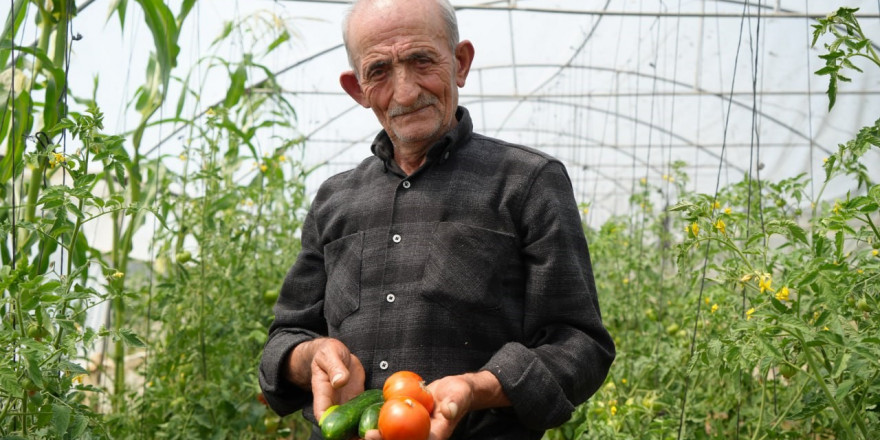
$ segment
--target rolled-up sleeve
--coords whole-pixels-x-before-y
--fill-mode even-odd
[[[288,355],[298,344],[327,334],[326,323],[323,316],[324,290],[326,283],[322,249],[318,243],[318,235],[312,212],[304,222],[302,234],[302,248],[295,263],[288,272],[283,283],[279,297],[274,309],[275,320],[269,330],[269,336],[261,358],[259,374],[259,382],[265,398],[272,409],[281,416],[297,411],[312,402],[312,393],[295,386],[285,378]]]
[[[513,405],[513,409],[522,423],[531,429],[547,429],[561,424],[569,419],[575,407],[593,395],[604,381],[615,355],[614,343],[602,323],[589,254],[571,184],[563,166],[559,162],[551,161],[537,171],[523,204],[520,227],[522,242],[521,252],[526,272],[526,287],[523,323],[524,337],[522,341],[508,342],[482,368],[495,374]]]

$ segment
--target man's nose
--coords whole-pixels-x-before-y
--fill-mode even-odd
[[[415,102],[420,94],[420,88],[416,81],[415,75],[403,66],[395,70],[394,75],[393,94],[393,98],[396,103],[403,106],[409,106]]]

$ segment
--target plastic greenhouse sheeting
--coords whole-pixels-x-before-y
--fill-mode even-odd
[[[812,74],[823,66],[824,38],[811,48],[814,20],[844,6],[861,8],[857,15],[875,46],[880,39],[880,17],[877,0],[838,2],[777,1],[773,2],[711,1],[510,0],[506,1],[455,0],[462,37],[473,41],[477,56],[459,101],[470,109],[478,132],[544,150],[566,163],[580,203],[590,204],[590,223],[598,224],[612,215],[629,213],[629,197],[642,179],[657,185],[666,184],[673,161],[683,161],[689,189],[710,193],[749,174],[755,178],[775,180],[804,173],[814,177],[810,190],[816,192],[824,177],[821,160],[880,116],[880,72],[863,63],[865,73],[851,72],[852,83],[841,83],[836,105],[828,112],[827,77]],[[211,8],[212,2],[198,2],[194,20],[181,32],[181,66],[202,56],[224,21],[257,13],[277,16],[297,32],[287,47],[270,61],[298,114],[297,134],[306,137],[303,159],[308,166],[323,165],[307,178],[310,194],[329,176],[353,167],[369,154],[369,144],[379,128],[372,111],[358,107],[340,88],[337,74],[348,68],[340,31],[346,1],[250,1],[227,8]],[[121,33],[100,8],[90,8],[77,18],[85,43],[93,36],[121,34],[119,41],[102,39],[103,51],[76,50],[71,69],[87,90],[92,71],[101,75],[99,101],[123,107],[113,81],[142,75],[144,61],[129,56],[133,51],[150,48],[146,30],[130,26]],[[853,188],[843,181],[825,191],[826,198],[840,197]],[[239,58],[248,47],[226,47],[218,52],[229,59]],[[876,176],[880,157],[875,150],[863,159]],[[214,97],[208,86],[202,104],[222,100],[222,84]],[[158,143],[172,131],[168,127],[146,134]],[[128,114],[114,123],[119,127],[132,127],[137,119]],[[165,142],[163,154],[174,154],[172,143]],[[263,141],[260,148],[272,149],[271,141]],[[98,22],[94,30],[82,23]]]

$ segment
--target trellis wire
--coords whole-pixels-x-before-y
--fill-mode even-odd
[[[740,50],[742,45],[742,41],[743,29],[745,22],[747,2],[744,2],[736,54],[734,59],[733,74],[731,82],[731,95],[728,101],[728,107],[723,130],[721,158],[716,178],[716,182],[713,200],[713,212],[714,210],[714,203],[717,198],[720,187],[721,173],[724,154],[726,150],[727,131],[729,127],[730,117],[730,106],[732,102],[732,93],[734,89]],[[687,364],[691,363],[695,350],[696,340],[703,296],[705,287],[711,241],[707,239],[705,247],[705,253],[701,276],[700,288],[696,304],[696,309],[693,329],[691,337],[688,359]],[[684,428],[684,422],[687,404],[687,400],[690,384],[690,378],[686,369],[682,398],[677,439],[681,440]],[[737,426],[737,436],[739,435]]]

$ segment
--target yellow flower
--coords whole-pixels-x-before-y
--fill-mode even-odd
[[[770,274],[766,273],[760,276],[759,283],[760,292],[763,293],[767,291],[774,292],[771,286],[772,284],[772,278]]]
[[[72,378],[72,382],[74,383],[81,384],[83,380],[83,378],[87,375],[85,374],[78,374]]]
[[[716,303],[717,304],[713,304],[710,310],[710,311],[713,315],[719,309],[719,305]]]
[[[723,220],[719,219],[718,219],[714,225],[717,230],[722,234],[726,234],[726,226]]]
[[[828,157],[824,157],[823,159],[823,163],[827,163],[829,159]]]
[[[180,161],[181,160],[185,160],[187,159],[187,155],[185,153],[181,153],[179,156]]]
[[[261,164],[260,167],[261,172],[266,172],[268,170],[268,166],[264,164]]]
[[[711,300],[709,299],[711,298],[707,297],[704,300],[705,304],[708,305],[709,305]]]
[[[618,411],[618,410],[616,406],[611,406],[610,411],[612,415],[616,415]]]
[[[876,257],[876,256],[880,255],[880,250],[874,249],[872,251],[872,255]]]
[[[207,116],[212,117],[216,115],[216,113],[211,106],[205,113]]]
[[[696,237],[697,237],[699,233],[700,228],[698,224],[695,221],[691,226],[691,232],[695,238]]]
[[[732,211],[730,207],[726,207],[725,206],[724,213],[730,215]]]
[[[627,380],[626,378],[622,378],[621,380],[621,384],[627,384]]]
[[[630,280],[627,278],[625,278],[622,280],[623,284],[628,284]]]
[[[662,180],[667,181],[669,180],[669,176],[665,174],[663,175],[662,176]]]
[[[787,286],[784,286],[776,293],[775,298],[780,301],[785,301],[789,300],[789,290]]]
[[[124,277],[125,274],[124,273],[119,271],[115,271],[111,276],[118,279]]]
[[[825,326],[823,326],[823,331],[828,331],[830,330],[829,327]]]
[[[53,153],[55,162],[60,164],[66,162],[66,159],[62,153]]]
[[[674,176],[669,176],[668,179],[669,182],[672,183],[676,180],[675,179]]]
[[[832,210],[835,214],[838,214],[841,209],[841,208],[840,204],[836,201],[835,200],[834,206]]]
[[[588,207],[584,207],[582,211],[585,215],[589,213],[589,209]]]
[[[750,320],[752,316],[755,312],[755,310],[754,308],[750,308],[746,313],[746,319],[749,320]]]
[[[742,276],[740,280],[741,282],[745,283],[751,280],[752,278],[752,274],[746,274]]]
[[[713,205],[713,209],[720,209],[721,206],[720,203],[721,202],[715,201]]]
[[[645,185],[647,182],[646,177],[645,179],[644,177],[640,179],[640,183],[643,185]]]
[[[279,157],[279,161],[281,162],[285,162],[287,160],[285,155],[280,155]]]

